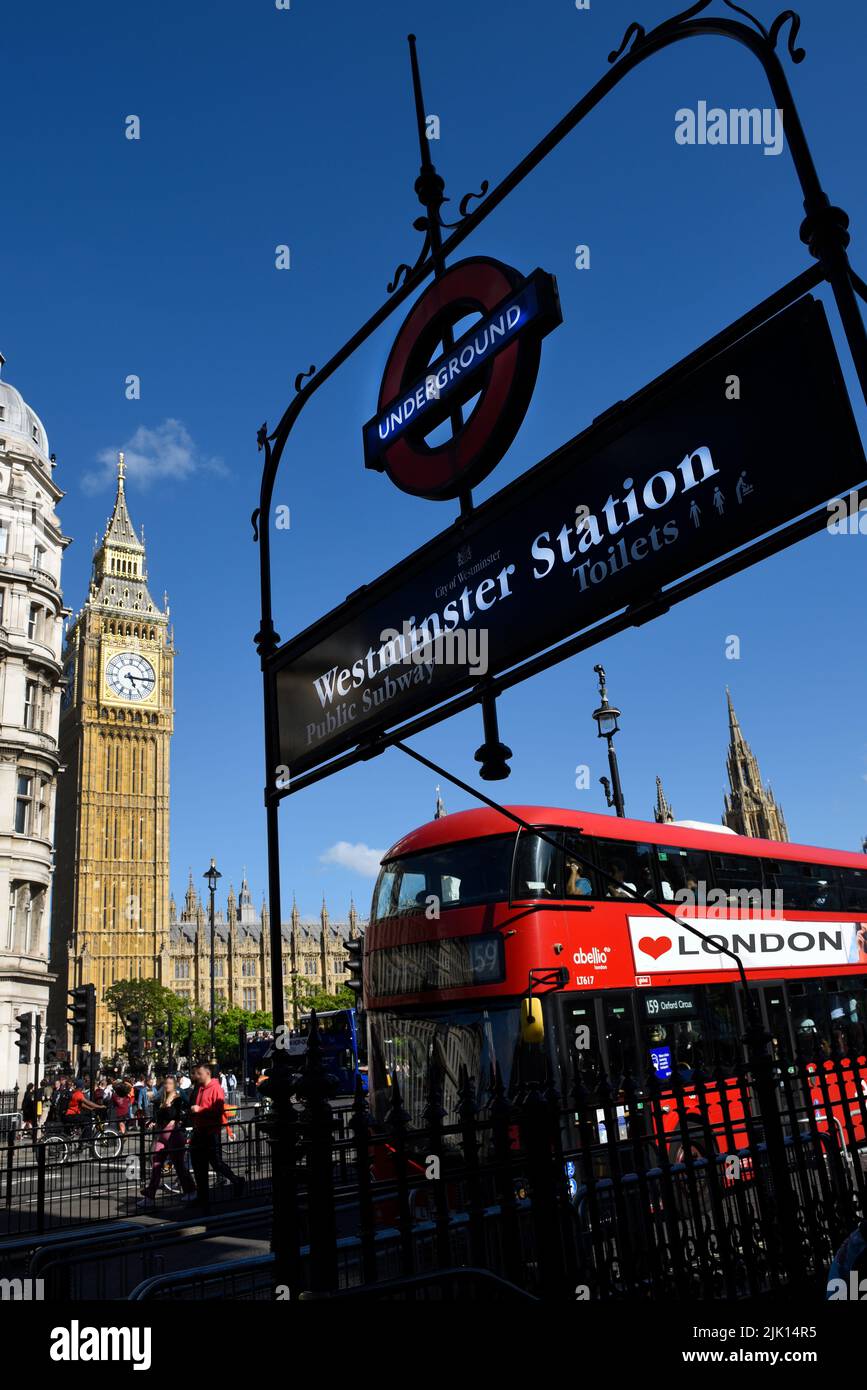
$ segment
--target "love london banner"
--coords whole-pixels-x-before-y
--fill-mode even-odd
[[[467,688],[627,607],[643,604],[662,588],[865,481],[867,466],[823,306],[809,295],[698,366],[668,375],[594,424],[477,509],[281,648],[270,661],[278,715],[280,761],[293,777]]]

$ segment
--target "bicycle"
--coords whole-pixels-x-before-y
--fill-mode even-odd
[[[47,1166],[57,1167],[67,1162],[73,1152],[81,1153],[88,1146],[92,1155],[97,1161],[102,1162],[119,1157],[123,1148],[123,1136],[103,1119],[97,1118],[46,1136],[41,1141],[46,1153]]]

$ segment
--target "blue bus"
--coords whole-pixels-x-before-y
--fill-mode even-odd
[[[364,1045],[363,1033],[359,1026],[355,1008],[342,1008],[316,1014],[322,1046],[323,1060],[326,1070],[336,1077],[340,1095],[354,1095],[357,1077],[361,1076],[363,1088],[367,1089],[366,1049]],[[301,1031],[305,1041],[310,1022],[310,1014],[301,1017]]]

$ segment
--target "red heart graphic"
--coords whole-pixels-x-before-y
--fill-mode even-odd
[[[644,937],[639,940],[638,947],[640,951],[654,959],[657,959],[671,948],[672,942],[670,938],[664,936],[659,938]]]

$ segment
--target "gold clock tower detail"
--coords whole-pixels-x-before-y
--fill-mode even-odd
[[[65,649],[59,747],[63,770],[58,786],[51,967],[58,975],[51,1022],[65,1038],[67,991],[80,984],[95,984],[97,1007],[96,1048],[107,1060],[123,1042],[114,1013],[102,1002],[106,989],[119,978],[163,979],[167,969],[169,942],[169,841],[170,741],[173,724],[173,646],[168,605],[161,612],[148,591],[144,535],[139,539],[127,510],[123,454],[118,461],[117,496],[103,539],[95,551],[88,599],[69,630]]]

